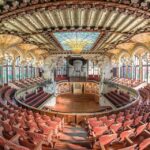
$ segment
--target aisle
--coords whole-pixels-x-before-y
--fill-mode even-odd
[[[87,130],[86,132],[82,127],[78,126],[74,127],[75,126],[65,125],[63,133],[60,134],[60,138],[57,142],[55,146],[55,150],[91,150],[87,134]]]

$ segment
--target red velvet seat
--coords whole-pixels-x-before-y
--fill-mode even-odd
[[[135,129],[130,129],[132,130],[123,131],[120,135],[120,141],[123,142],[126,140],[127,140],[132,136],[134,136],[134,133]]]
[[[105,145],[109,144],[117,139],[117,134],[111,134],[107,135],[103,135],[99,138],[99,142],[101,149],[105,150]]]
[[[135,150],[135,149],[137,146],[137,144],[136,144],[123,148],[117,150]]]
[[[118,124],[113,124],[110,126],[110,130],[111,128],[114,132],[118,132],[118,130],[122,127],[122,123],[116,123]]]
[[[141,142],[139,146],[139,150],[143,150],[149,146],[150,144],[150,138],[146,138],[148,139],[145,139]]]

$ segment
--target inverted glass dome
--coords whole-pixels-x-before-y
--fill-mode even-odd
[[[99,32],[55,32],[54,35],[57,40],[65,51],[72,51],[76,52],[87,51],[91,50],[94,45],[96,42],[100,34]]]

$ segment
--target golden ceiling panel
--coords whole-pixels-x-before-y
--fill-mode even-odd
[[[37,46],[32,44],[28,44],[24,43],[23,44],[19,44],[18,47],[19,48],[26,51],[34,49],[37,49],[39,47]]]
[[[135,42],[142,43],[150,43],[150,32],[146,32],[148,33],[144,33],[138,34],[132,37],[131,40]]]
[[[46,53],[48,52],[46,50],[38,49],[34,49],[33,52],[39,55]]]
[[[107,52],[109,52],[115,54],[117,54],[122,50],[118,49],[112,49]]]
[[[0,47],[3,49],[13,46],[16,46],[14,45],[18,44],[22,42],[22,38],[20,38],[20,37],[8,34],[0,34]]]
[[[139,56],[143,54],[145,54],[143,53],[147,50],[143,47],[137,47],[135,54],[135,55],[139,55]]]
[[[134,48],[135,44],[136,43],[124,43],[120,44],[116,46],[117,48],[129,51]]]
[[[126,12],[121,12],[117,10],[104,9],[92,8],[82,8],[78,7],[72,8],[67,8],[62,9],[46,10],[34,11],[33,13],[27,14],[16,15],[16,17],[3,20],[0,25],[4,31],[7,30],[18,34],[25,38],[28,42],[37,44],[41,48],[49,50],[49,51],[64,52],[56,41],[52,36],[52,32],[57,32],[57,30],[63,31],[67,31],[74,30],[75,28],[87,30],[87,29],[91,31],[95,30],[100,32],[100,37],[97,42],[97,45],[94,47],[93,52],[104,52],[106,47],[108,49],[110,48],[106,45],[110,45],[111,49],[115,47],[118,42],[124,42],[128,36],[126,36],[141,30],[145,28],[149,24],[150,19],[145,19],[144,16],[139,16],[139,17],[134,14],[130,14]],[[125,49],[127,50],[132,49],[132,45],[127,44],[122,46],[120,44],[118,48]],[[30,49],[30,47],[22,47],[25,49]]]

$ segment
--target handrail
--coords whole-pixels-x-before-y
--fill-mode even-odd
[[[76,113],[60,112],[56,111],[52,110],[54,111],[41,110],[34,107],[28,105],[24,103],[17,99],[18,96],[17,95],[22,92],[26,90],[26,89],[22,89],[17,91],[15,94],[15,98],[17,102],[21,105],[26,108],[28,108],[34,111],[37,111],[43,113],[49,114],[62,115],[72,115],[79,116],[77,115],[82,116],[91,116],[100,115],[104,115],[117,112],[125,109],[136,104],[137,103],[138,103],[141,97],[139,93],[139,92],[132,88],[124,86],[114,83],[110,81],[105,81],[106,84],[111,84],[116,85],[120,87],[125,88],[131,91],[137,95],[137,96],[136,100],[135,100],[128,104],[122,107],[118,108],[115,110],[111,110],[103,112],[99,112],[87,113]],[[34,87],[35,86],[30,86],[28,89],[30,88],[30,89]]]

